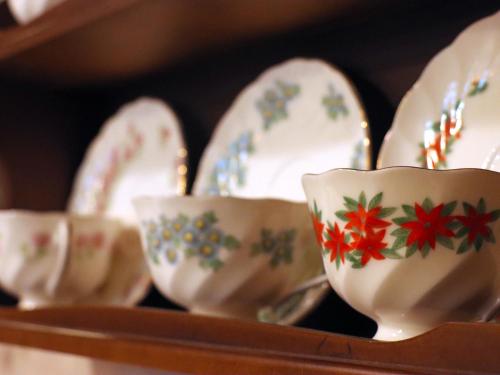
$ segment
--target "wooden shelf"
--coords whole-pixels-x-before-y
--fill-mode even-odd
[[[0,32],[0,53],[1,69],[4,75],[16,74],[25,78],[48,79],[52,82],[77,84],[121,78],[148,72],[193,55],[197,52],[251,38],[285,31],[320,21],[331,16],[341,17],[358,9],[372,8],[373,4],[357,0],[341,0],[333,2],[326,0],[282,0],[260,1],[247,0],[177,1],[151,0],[102,0],[93,2],[91,6],[87,0],[68,0],[28,24],[10,28]]]
[[[232,374],[236,372],[248,374],[278,373],[295,374],[465,374],[500,373],[500,357],[497,352],[500,345],[500,324],[449,323],[419,337],[399,342],[387,343],[316,331],[242,321],[195,316],[185,313],[142,309],[90,308],[59,308],[24,312],[6,309],[0,311],[0,343],[60,352],[124,364],[174,372],[213,374]]]
[[[18,208],[51,210],[64,208],[74,174],[88,145],[105,119],[124,103],[142,95],[156,96],[170,103],[183,122],[190,153],[190,169],[192,173],[215,125],[241,89],[269,66],[295,56],[317,57],[337,65],[349,74],[366,104],[376,153],[391,123],[395,107],[433,55],[450,43],[463,28],[496,10],[499,6],[486,0],[466,0],[452,4],[425,0],[415,3],[387,0],[364,1],[360,0],[211,0],[98,0],[68,0],[31,23],[0,31],[0,96],[2,102],[0,128],[0,155],[8,167],[13,184],[13,205]],[[0,308],[0,367],[3,362],[2,347],[33,348],[56,356],[66,352],[77,363],[76,357],[151,369],[151,375],[171,371],[211,374],[247,373],[326,374],[462,374],[500,373],[500,324],[448,324],[415,339],[396,343],[384,343],[326,332],[333,331],[369,336],[374,327],[372,322],[353,310],[333,294],[301,324],[321,331],[201,317],[164,310],[138,309],[77,308],[53,309],[24,312]],[[171,309],[172,303],[153,291],[143,304]],[[49,359],[57,365],[57,356]]]

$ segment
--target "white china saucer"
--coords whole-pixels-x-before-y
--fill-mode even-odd
[[[141,98],[121,108],[116,115],[107,121],[97,137],[90,146],[80,167],[68,206],[69,212],[83,214],[100,214],[119,219],[133,227],[137,224],[135,214],[131,203],[132,198],[142,195],[172,195],[185,193],[187,168],[186,163],[187,152],[178,120],[171,109],[159,99]],[[119,250],[114,254],[108,279],[96,295],[89,298],[87,302],[132,305],[140,301],[148,291],[151,281],[143,256],[138,233],[135,228],[125,235],[124,241],[137,241],[136,251],[125,254]],[[122,246],[129,250],[131,246]]]
[[[437,169],[472,167],[487,167],[500,147],[500,107],[498,101],[500,97],[500,11],[471,25],[456,38],[453,43],[434,57],[424,70],[421,76],[400,103],[391,129],[386,136],[378,159],[377,168],[393,166],[416,166]]]
[[[333,168],[348,167],[359,169],[371,169],[369,128],[362,105],[356,91],[349,81],[340,71],[320,60],[293,59],[266,71],[240,94],[220,121],[208,146],[203,155],[194,184],[193,195],[227,195],[251,198],[276,198],[297,201],[306,201],[301,184],[301,176],[306,173],[319,173]],[[322,286],[305,291],[289,304],[278,308],[269,317],[264,310],[259,319],[280,324],[296,324],[318,305],[330,289]]]
[[[187,168],[185,162],[187,152],[178,121],[173,112],[161,101],[156,99],[142,98],[121,108],[116,115],[107,121],[87,152],[76,178],[69,204],[69,211],[82,214],[104,214],[132,224],[136,222],[135,214],[131,202],[131,198],[142,195],[166,195],[185,194]]]
[[[272,68],[265,72],[239,95],[218,125],[201,161],[193,188],[193,194],[230,195],[253,198],[277,198],[298,201],[306,201],[300,180],[303,173],[318,173],[338,167],[350,167],[358,169],[370,169],[370,141],[367,121],[362,106],[355,90],[343,74],[331,66],[319,60],[294,59]]]

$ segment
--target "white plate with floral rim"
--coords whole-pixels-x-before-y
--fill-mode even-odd
[[[391,129],[386,136],[378,159],[377,168],[393,166],[417,166],[435,169],[473,167],[494,169],[500,144],[500,12],[473,24],[459,34],[452,44],[440,52],[432,59],[410,91],[405,95],[398,108]]]
[[[131,202],[134,197],[141,195],[181,195],[185,193],[187,168],[186,163],[187,152],[179,121],[172,110],[161,100],[150,98],[141,98],[124,106],[111,118],[105,123],[99,134],[88,149],[74,184],[68,207],[69,212],[83,214],[100,214],[119,219],[130,225],[131,230],[124,232],[123,239],[127,246],[119,246],[113,257],[110,274],[99,292],[84,302],[123,305],[133,305],[142,299],[149,288],[151,281],[142,253],[135,215]],[[135,241],[138,246],[130,247],[130,241]],[[127,254],[123,254],[122,248],[127,250]]]
[[[294,59],[267,70],[253,83],[243,90],[220,121],[202,158],[193,189],[194,194],[230,195],[253,198],[275,198],[299,201],[306,201],[300,180],[303,173],[317,173],[340,167],[350,167],[358,169],[370,169],[370,142],[368,125],[362,105],[355,90],[348,79],[337,69],[319,60]]]
[[[193,195],[223,195],[253,198],[274,198],[305,202],[305,197],[301,184],[301,176],[306,173],[317,173],[340,167],[349,167],[359,169],[371,169],[369,128],[363,107],[355,89],[345,75],[325,62],[312,59],[294,59],[267,70],[254,82],[244,89],[220,121],[208,146],[203,155],[194,184]],[[328,291],[323,285],[299,294],[285,304],[273,309],[263,309],[259,315],[260,320],[282,324],[295,324],[319,304]]]

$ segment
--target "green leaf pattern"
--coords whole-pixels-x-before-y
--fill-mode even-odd
[[[297,233],[296,229],[288,229],[275,232],[269,229],[262,229],[260,241],[253,244],[251,248],[251,255],[254,256],[261,254],[267,254],[270,258],[269,263],[270,267],[275,268],[282,264],[291,264],[293,260],[294,243]]]
[[[453,251],[457,254],[462,254],[472,250],[477,252],[481,250],[485,243],[496,243],[492,226],[500,217],[500,208],[489,212],[485,199],[481,197],[475,205],[463,201],[460,206],[456,200],[444,204],[439,215],[448,217],[452,220],[446,224],[446,228],[452,232],[453,236],[448,237],[437,234],[436,242],[448,251]],[[335,217],[344,222],[350,221],[346,215],[357,210],[359,206],[372,210],[378,207],[379,211],[377,218],[381,219],[390,217],[393,224],[398,226],[389,233],[393,238],[392,244],[380,251],[384,258],[398,260],[411,257],[418,251],[424,259],[432,250],[431,245],[426,241],[420,250],[416,242],[410,244],[408,239],[411,230],[403,227],[404,224],[418,220],[416,212],[415,205],[403,204],[399,207],[382,207],[383,193],[378,193],[368,201],[365,193],[362,191],[359,195],[358,200],[345,196],[343,197],[345,209],[334,212]],[[361,262],[362,252],[354,248],[345,253],[346,260],[350,262],[352,268],[363,268],[364,266]],[[327,222],[323,236],[325,240],[322,245],[323,256],[328,257],[329,252],[325,247],[326,241],[331,240],[326,228],[333,229],[333,223]],[[421,202],[421,206],[428,215],[436,206],[428,197]],[[352,239],[347,232],[345,243],[349,244]],[[340,256],[333,260],[337,263],[337,270],[340,265]],[[314,199],[314,212],[320,211]],[[399,210],[401,216],[392,217]],[[352,233],[360,233],[355,228]]]

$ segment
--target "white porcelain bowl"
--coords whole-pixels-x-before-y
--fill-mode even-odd
[[[92,216],[67,215],[63,213],[37,213],[25,211],[8,210],[0,212],[0,284],[7,291],[19,297],[21,307],[30,308],[47,305],[74,303],[78,299],[89,295],[99,287],[106,277],[110,267],[110,261],[116,238],[121,228],[121,224],[113,220]]]
[[[101,285],[93,293],[75,301],[75,304],[91,305],[136,306],[147,294],[151,285],[151,278],[144,257],[141,244],[139,229],[135,226],[124,224],[116,238],[114,247],[107,276]]]
[[[337,293],[358,311],[373,318],[379,325],[375,339],[398,340],[415,336],[447,321],[485,320],[493,313],[500,300],[500,249],[494,238],[500,238],[500,173],[477,169],[466,169],[439,171],[408,167],[396,167],[373,171],[361,171],[344,169],[334,170],[318,175],[304,175],[303,184],[317,235],[322,243],[324,264],[330,283]]]
[[[273,303],[297,285],[322,271],[321,261],[310,226],[306,204],[272,199],[247,199],[227,197],[178,197],[164,198],[144,197],[134,201],[141,227],[143,246],[153,280],[158,289],[168,298],[195,313],[229,317],[256,319],[259,308]]]

